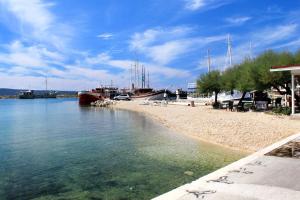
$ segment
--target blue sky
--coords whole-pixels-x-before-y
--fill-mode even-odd
[[[112,82],[120,87],[128,87],[130,82],[130,68],[136,58],[150,73],[150,85],[156,88],[185,88],[188,82],[192,82],[202,73],[207,72],[207,64],[206,51],[210,48],[212,68],[222,70],[229,66],[226,60],[227,44],[227,35],[230,34],[232,42],[233,64],[239,63],[246,57],[255,56],[267,49],[296,51],[300,45],[300,1],[292,0],[149,0],[88,0],[84,1],[64,0],[0,0],[0,87],[40,89],[45,88],[45,79],[47,75],[50,88],[58,90],[83,90],[93,88],[100,85],[107,85]],[[250,42],[252,47],[250,51]]]

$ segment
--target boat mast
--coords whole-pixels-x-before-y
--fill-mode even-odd
[[[149,69],[148,71],[148,75],[147,73],[148,77],[148,82],[147,87],[150,88],[150,82],[149,73]]]
[[[143,77],[144,79],[143,75],[144,67],[142,64],[141,69],[141,87],[144,88],[144,82]]]
[[[45,87],[46,91],[48,91],[47,81],[48,83],[47,79],[47,75],[45,78],[45,85],[46,89]]]
[[[144,88],[146,88],[146,68],[144,66]]]
[[[136,67],[137,65],[136,69],[137,67],[137,73],[136,71],[137,75],[137,79],[138,77],[137,83],[137,87],[140,88],[140,67],[139,60],[135,61],[137,62]]]
[[[142,88],[145,88],[146,86],[146,78],[145,75],[146,77],[145,73],[146,69],[145,71],[145,67],[146,66],[142,65]]]
[[[227,59],[229,59],[229,65],[226,66],[228,67],[232,67],[232,46],[230,34],[228,34],[227,39],[227,47],[228,45],[227,50]]]
[[[133,78],[132,75],[132,63],[130,66],[130,79],[129,88],[133,89],[132,86],[133,79],[132,81]]]
[[[134,77],[134,89],[137,85],[136,83],[137,81],[137,67],[136,62],[135,60],[134,67],[135,72]]]

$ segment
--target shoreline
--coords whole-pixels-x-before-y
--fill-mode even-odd
[[[159,123],[165,127],[166,128],[177,133],[198,141],[201,142],[209,144],[218,146],[222,148],[231,149],[229,150],[237,151],[243,154],[248,155],[252,153],[254,153],[253,152],[242,149],[237,148],[223,144],[218,143],[208,140],[205,139],[195,135],[191,135],[184,132],[182,132],[178,131],[175,127],[170,126],[166,123],[164,122],[166,121],[156,116],[149,113],[138,110],[136,110],[124,107],[119,107],[115,105],[114,104],[114,109],[124,110],[126,111],[138,113],[143,115],[149,118],[157,123]]]
[[[145,105],[140,105],[141,101],[119,101],[113,108],[121,109],[141,113],[160,123],[171,130],[200,141],[216,145],[238,151],[242,153],[249,154],[254,152],[296,133],[300,131],[300,121],[292,120],[287,116],[268,115],[263,113],[251,113],[231,112],[223,110],[215,110],[207,106],[201,106],[193,107],[178,105],[159,106]]]

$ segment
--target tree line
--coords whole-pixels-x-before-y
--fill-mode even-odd
[[[270,72],[271,66],[280,66],[300,64],[300,50],[294,53],[290,52],[277,52],[270,50],[261,54],[254,59],[246,58],[243,62],[232,67],[227,69],[223,72],[216,70],[210,72],[202,75],[197,79],[197,87],[199,92],[204,94],[213,93],[215,94],[215,104],[217,104],[217,96],[220,92],[224,91],[228,92],[229,91],[237,90],[243,93],[241,100],[244,98],[246,93],[254,90],[261,91],[269,90],[272,87],[278,91],[282,95],[286,94],[291,95],[291,89],[288,84],[291,83],[291,77],[290,72],[285,71],[281,72]],[[294,95],[298,103],[300,99],[298,95]],[[285,91],[280,90],[280,87],[285,89]]]

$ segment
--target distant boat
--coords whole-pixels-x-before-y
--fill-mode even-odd
[[[18,96],[20,99],[34,99],[35,97],[34,92],[32,90],[29,90],[25,91],[21,91]]]
[[[45,84],[46,88],[45,92],[39,93],[41,94],[36,95],[36,98],[56,98],[57,96],[57,92],[53,91],[48,91],[48,79],[49,78],[45,77]]]
[[[53,91],[48,91],[48,80],[46,76],[45,81],[46,90],[44,91],[32,91],[34,90],[21,91],[18,96],[21,99],[27,99],[44,98],[57,98],[57,92]]]
[[[21,91],[18,96],[21,99],[28,99],[45,98],[55,98],[57,97],[57,93],[56,92],[48,91],[45,92],[41,91],[40,92],[36,91],[36,92],[32,90],[28,90],[26,91]]]
[[[35,95],[35,98],[57,98],[57,92],[53,91],[46,91],[46,92],[39,94]]]
[[[165,90],[161,90],[155,91],[151,88],[138,88],[133,90],[133,94],[131,94],[131,98],[133,99],[142,100],[159,100],[163,99],[163,95],[165,92]]]
[[[164,95],[166,94],[166,98],[169,100],[176,100],[177,96],[177,95],[169,90],[164,89],[158,90],[154,90],[151,88],[139,88],[134,90],[132,95],[131,96],[132,99],[143,100],[163,100],[165,99]],[[187,98],[187,94],[185,91],[179,90],[179,94],[178,94],[180,99],[185,99]]]

